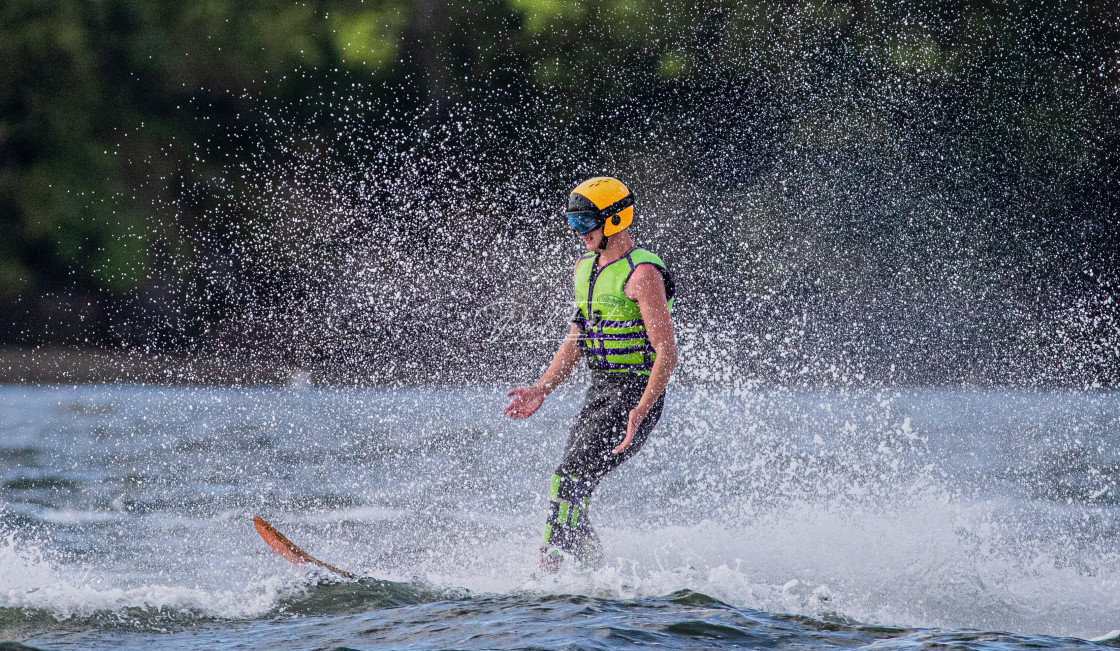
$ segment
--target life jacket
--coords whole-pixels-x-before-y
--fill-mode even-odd
[[[575,272],[575,300],[579,311],[574,320],[581,332],[579,345],[587,357],[589,368],[594,371],[649,374],[652,369],[656,354],[649,339],[639,306],[625,295],[623,287],[640,264],[653,264],[660,271],[665,283],[668,310],[672,310],[675,291],[675,282],[659,257],[641,248],[634,247],[623,256],[600,269],[597,264],[598,254],[590,253],[583,255],[578,261]]]

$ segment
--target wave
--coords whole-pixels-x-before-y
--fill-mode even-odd
[[[90,629],[172,633],[208,624],[222,624],[240,620],[298,616],[331,616],[434,602],[468,595],[461,591],[441,591],[421,586],[367,578],[344,582],[313,576],[304,581],[274,586],[254,586],[243,592],[211,593],[171,586],[147,586],[142,589],[97,591],[88,589],[67,591],[58,586],[47,595],[50,603],[37,606],[0,606],[0,638],[24,638],[63,628],[70,630]],[[241,607],[236,606],[241,599],[255,595],[268,597],[255,600],[263,609],[251,604]]]
[[[590,632],[603,641],[603,647],[656,645],[667,648],[734,648],[772,646],[778,640],[809,648],[866,648],[889,649],[935,648],[1008,649],[1103,649],[1120,647],[1113,634],[1093,641],[1037,635],[1029,636],[997,632],[925,630],[862,624],[839,617],[812,618],[800,615],[769,613],[733,606],[705,594],[684,589],[661,597],[632,600],[607,599],[584,596],[520,594],[488,596],[419,594],[399,585],[360,581],[348,584],[323,583],[307,586],[307,595],[295,602],[319,620],[310,628],[293,619],[281,635],[308,645],[345,639],[361,640],[390,648],[420,641],[431,647],[452,642],[463,648],[522,648],[529,641],[534,648],[571,648],[574,641],[586,641]],[[139,639],[169,647],[195,648],[207,641],[226,641],[232,629],[219,620],[198,638],[200,620],[172,621],[171,617],[142,611],[81,617],[66,622],[67,636],[83,625],[95,629],[92,639],[105,640],[101,631],[127,629],[129,633],[150,634]],[[369,610],[371,597],[378,604],[408,605],[416,599],[431,605],[399,614],[383,615],[384,610]],[[12,618],[50,620],[49,613],[0,608],[0,623],[7,624]],[[39,651],[35,647],[0,642],[0,651]],[[39,636],[49,631],[49,625],[24,637]],[[385,602],[386,590],[397,595]],[[183,638],[173,634],[192,628]]]
[[[296,467],[262,453],[246,471],[244,454],[213,455],[215,467],[197,475],[181,474],[202,464],[160,452],[163,439],[136,437],[136,443],[158,450],[140,456],[163,472],[121,489],[124,499],[89,472],[90,499],[73,499],[70,478],[46,472],[7,487],[23,499],[3,513],[4,526],[21,534],[0,542],[0,632],[67,626],[170,630],[207,623],[367,612],[440,601],[510,599],[534,603],[561,594],[611,600],[657,599],[687,590],[738,608],[853,626],[997,630],[1091,638],[1120,627],[1120,516],[1112,497],[1120,470],[1107,443],[1107,417],[1094,429],[1008,426],[982,437],[972,416],[991,401],[969,404],[913,420],[887,399],[845,406],[827,396],[807,395],[808,407],[778,400],[717,405],[708,397],[667,416],[666,432],[601,488],[592,509],[609,563],[596,571],[532,579],[544,505],[539,479],[552,452],[532,430],[505,439],[479,437],[477,458],[442,458],[438,446],[401,439],[393,450],[424,450],[423,462],[373,464],[381,452],[336,469],[332,460],[351,454],[348,440],[331,449],[329,436],[314,439],[334,456],[325,471],[301,455]],[[262,505],[278,515],[280,528],[331,564],[385,580],[333,582],[300,570],[271,555],[249,525],[248,510]],[[302,479],[280,488],[271,486],[278,469],[305,468]],[[460,429],[440,421],[413,431],[433,431],[441,443]],[[297,436],[274,448],[302,455],[309,446]],[[134,531],[108,555],[101,547]],[[803,412],[807,422],[785,426]],[[47,545],[29,539],[40,530]],[[133,473],[132,460],[116,470]],[[1002,410],[1018,413],[1020,401]]]
[[[356,582],[339,582],[290,566],[261,549],[257,561],[232,574],[224,568],[220,588],[154,584],[115,587],[91,570],[53,558],[32,542],[9,536],[0,549],[0,631],[57,626],[60,621],[79,626],[169,630],[205,622],[360,612],[447,600],[515,596],[582,595],[606,599],[646,599],[688,590],[743,608],[829,620],[902,627],[998,630],[1091,638],[1117,628],[1120,600],[1120,555],[1096,529],[1104,525],[1085,521],[1084,510],[1053,505],[1024,513],[1020,501],[955,501],[950,495],[932,491],[897,499],[890,506],[799,504],[765,514],[753,509],[687,525],[637,523],[601,529],[608,564],[591,572],[566,571],[557,577],[532,577],[536,546],[521,535],[499,537],[468,547],[442,535],[413,541],[427,552],[376,562],[362,556],[363,545],[337,545],[329,559],[336,564],[389,580],[366,578]],[[527,530],[515,521],[504,526]]]
[[[339,581],[311,572],[283,573],[245,584],[241,589],[213,590],[171,585],[146,585],[128,588],[105,587],[91,573],[64,567],[46,557],[39,547],[9,535],[0,549],[0,639],[24,639],[62,628],[70,631],[87,629],[139,631],[161,633],[181,631],[202,625],[275,617],[338,615],[426,603],[464,596],[463,590],[442,590],[422,585],[380,580],[367,577],[354,581]]]

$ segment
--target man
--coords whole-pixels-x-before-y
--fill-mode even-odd
[[[581,237],[588,252],[578,259],[573,273],[577,310],[570,330],[543,376],[531,387],[513,389],[507,396],[514,398],[503,412],[513,419],[527,418],[537,411],[546,397],[570,375],[582,351],[587,357],[592,379],[584,404],[572,428],[562,461],[551,480],[550,495],[551,506],[541,550],[541,569],[558,572],[565,551],[589,567],[601,562],[601,548],[587,513],[591,494],[603,477],[639,451],[662,414],[665,387],[678,359],[670,315],[675,283],[659,257],[633,244],[627,229],[633,220],[634,200],[628,189],[614,178],[596,177],[579,184],[569,196],[566,214],[570,227]]]

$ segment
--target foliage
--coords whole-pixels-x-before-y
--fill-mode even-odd
[[[560,194],[576,177],[602,169],[627,170],[657,196],[702,203],[712,229],[730,242],[726,249],[754,293],[797,297],[801,310],[770,305],[772,318],[796,319],[821,294],[856,297],[868,286],[942,278],[916,292],[960,292],[962,303],[985,301],[993,277],[1019,302],[1030,288],[1083,303],[1116,264],[1120,16],[1114,2],[1052,3],[1035,0],[894,2],[649,0],[480,0],[454,5],[429,0],[184,2],[154,3],[137,0],[8,0],[0,6],[0,261],[0,300],[15,317],[0,328],[4,342],[86,341],[177,349],[193,344],[253,302],[278,304],[302,254],[266,225],[292,214],[271,213],[276,186],[232,171],[259,171],[255,155],[299,160],[361,119],[360,140],[391,132],[381,152],[428,151],[410,160],[446,186],[423,196],[443,206],[482,182],[539,188],[532,201]],[[370,149],[339,147],[330,163],[351,170],[352,186],[317,191],[347,194],[370,172]],[[428,245],[471,240],[469,221],[455,221],[437,235],[417,226],[414,237]],[[435,133],[490,166],[472,176],[435,144]],[[661,236],[690,237],[677,208],[655,199],[647,206],[668,216]],[[452,134],[464,122],[492,125],[474,141]],[[886,259],[893,240],[915,246],[910,261]],[[266,233],[280,269],[256,263]],[[700,269],[693,269],[697,291],[713,293]],[[998,332],[984,340],[995,346],[1021,335]],[[506,204],[519,215],[542,204]],[[867,345],[869,330],[849,333]],[[813,250],[812,269],[798,259]]]

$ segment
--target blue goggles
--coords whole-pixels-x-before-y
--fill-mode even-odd
[[[589,211],[570,212],[566,213],[570,227],[580,235],[585,235],[603,226],[604,222],[600,215],[599,211]]]

